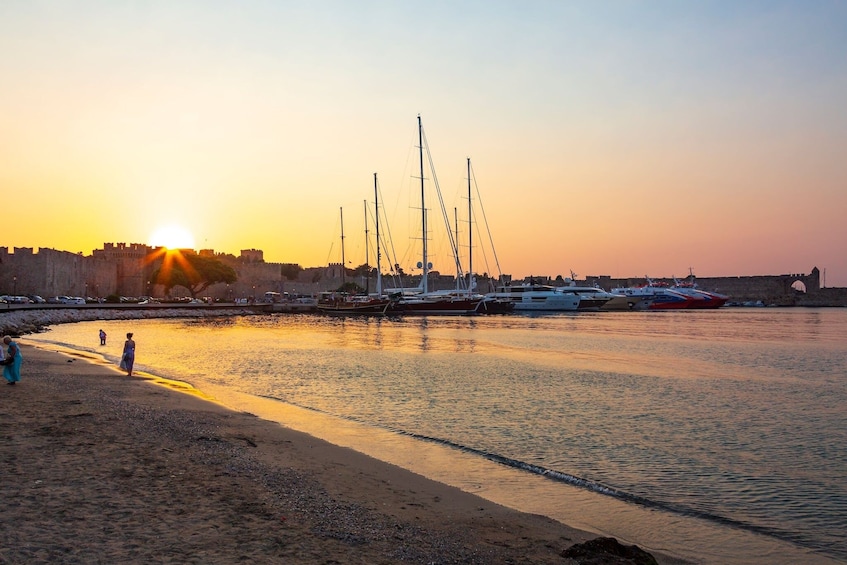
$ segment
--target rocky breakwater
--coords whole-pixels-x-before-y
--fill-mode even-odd
[[[254,310],[246,308],[193,308],[119,309],[94,308],[76,309],[39,309],[16,310],[5,312],[0,312],[0,335],[9,335],[16,336],[43,331],[46,327],[57,324],[102,320],[125,320],[155,318],[173,318],[238,316],[257,314]]]

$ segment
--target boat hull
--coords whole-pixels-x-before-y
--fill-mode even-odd
[[[577,296],[560,294],[555,296],[536,296],[526,295],[522,296],[520,300],[516,300],[514,308],[517,311],[577,311],[579,308],[580,298]]]
[[[407,315],[472,315],[481,313],[483,300],[480,298],[457,298],[429,299],[425,298],[417,299],[402,299],[395,302],[391,305],[388,311],[392,314]]]
[[[600,308],[603,311],[618,311],[641,310],[649,309],[650,299],[646,297],[620,295],[611,299]]]
[[[374,299],[358,301],[341,299],[318,302],[316,307],[318,312],[330,315],[347,316],[353,316],[386,315],[390,308],[391,304],[391,300],[374,298]]]

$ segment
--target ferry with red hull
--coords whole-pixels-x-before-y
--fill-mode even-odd
[[[611,289],[613,294],[622,294],[626,296],[638,296],[650,298],[650,300],[647,310],[666,310],[691,309],[696,308],[696,302],[703,300],[700,298],[694,298],[670,289],[666,284],[660,283],[656,283],[648,277],[644,277],[647,279],[647,284],[643,286]]]
[[[708,309],[716,309],[725,305],[729,298],[728,296],[714,292],[706,291],[697,288],[696,283],[690,282],[680,282],[675,279],[675,284],[670,288],[686,296],[700,298],[701,300],[696,302],[695,308]]]
[[[647,284],[643,286],[612,289],[612,293],[621,294],[628,296],[646,296],[652,299],[648,307],[649,310],[692,309],[715,309],[724,305],[728,299],[725,295],[698,290],[693,284],[688,283],[682,284],[678,283],[671,287],[665,283],[657,283],[647,277]]]

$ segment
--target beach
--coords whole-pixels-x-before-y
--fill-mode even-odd
[[[235,563],[586,563],[633,562],[599,556],[600,560],[578,561],[561,556],[570,546],[598,537],[544,517],[521,513],[350,450],[242,412],[234,412],[177,383],[155,384],[153,377],[129,377],[95,358],[23,346],[24,364],[21,384],[3,387],[0,411],[3,423],[2,462],[2,563]],[[679,563],[675,559],[655,555],[659,563]]]

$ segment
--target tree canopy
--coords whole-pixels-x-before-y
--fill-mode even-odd
[[[181,286],[187,289],[194,298],[201,292],[213,284],[222,283],[232,284],[237,280],[237,275],[234,269],[214,257],[202,256],[187,250],[182,250],[165,256],[161,266],[152,273],[152,279],[155,284],[162,285],[168,294],[174,286]]]
[[[298,264],[284,264],[280,266],[281,275],[287,279],[292,281],[297,279],[299,274],[304,269]]]
[[[337,288],[337,292],[345,293],[354,295],[363,294],[366,290],[355,282],[351,282],[347,281],[342,285]]]

